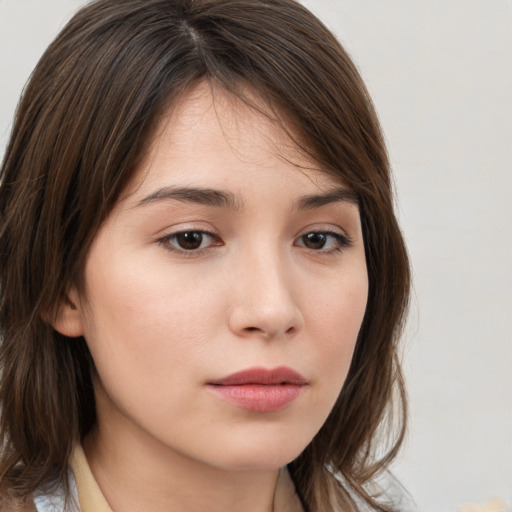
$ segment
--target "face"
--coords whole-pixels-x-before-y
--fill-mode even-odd
[[[294,145],[277,125],[216,89],[214,96],[206,85],[196,86],[171,110],[159,126],[145,162],[95,238],[85,266],[85,290],[80,296],[73,289],[70,296],[76,308],[67,334],[84,334],[97,368],[96,390],[100,431],[103,425],[121,425],[136,442],[155,446],[201,464],[232,469],[276,468],[294,459],[313,438],[329,414],[345,380],[367,301],[367,273],[358,207],[352,194],[340,181],[316,168]]]

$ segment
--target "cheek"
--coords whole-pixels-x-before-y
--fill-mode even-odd
[[[211,306],[211,296],[205,291],[198,293],[198,283],[184,276],[176,269],[171,273],[165,271],[166,266],[156,265],[136,259],[132,261],[114,261],[87,268],[88,298],[89,309],[86,316],[85,336],[101,376],[113,375],[120,372],[137,376],[142,384],[145,380],[149,383],[164,375],[166,380],[179,376],[180,370],[200,363],[200,356],[215,324],[214,315]]]
[[[195,414],[194,404],[198,403],[196,390],[201,385],[209,359],[207,350],[215,320],[210,306],[211,298],[207,292],[197,293],[197,286],[185,279],[185,286],[178,271],[165,276],[160,267],[139,267],[120,262],[116,265],[102,265],[100,270],[91,269],[87,277],[91,292],[88,297],[90,305],[85,336],[103,388],[110,403],[130,418],[135,418],[151,432],[157,425],[166,425],[178,412],[191,427],[202,419]],[[104,406],[102,410],[111,411],[111,406]]]
[[[313,294],[306,307],[307,313],[306,325],[315,331],[312,335],[317,346],[316,355],[316,362],[325,377],[325,384],[337,395],[342,387],[349,369],[358,335],[366,309],[368,289],[366,267],[347,275],[324,290]],[[332,391],[325,391],[331,395]]]

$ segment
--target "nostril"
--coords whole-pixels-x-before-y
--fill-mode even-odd
[[[261,333],[265,335],[266,336],[274,336],[269,332],[268,332],[264,329],[257,327],[250,326],[245,328],[245,332],[250,333]],[[286,334],[292,334],[295,330],[295,326],[291,326],[283,332]]]

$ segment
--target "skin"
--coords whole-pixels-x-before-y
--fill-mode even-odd
[[[163,117],[145,161],[94,240],[86,263],[84,293],[72,288],[54,326],[67,336],[85,336],[99,374],[95,382],[98,425],[85,441],[85,450],[92,470],[109,504],[116,512],[150,510],[270,512],[278,469],[298,456],[324,423],[346,378],[367,301],[367,275],[358,206],[343,187],[343,182],[325,173],[303,155],[277,124],[222,92],[203,83],[194,87]],[[295,401],[275,412],[248,411],[222,399],[210,391],[206,383],[251,367],[273,368],[285,365],[300,373],[307,381]],[[203,204],[195,197],[169,197],[169,191],[185,187],[221,191],[230,195],[226,204]],[[305,197],[324,196],[323,206],[306,205]],[[183,249],[185,238],[201,242],[197,248]],[[325,195],[335,191],[335,195],[325,201]]]

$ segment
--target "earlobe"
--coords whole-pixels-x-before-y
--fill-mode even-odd
[[[78,337],[83,335],[83,323],[81,309],[79,306],[79,298],[75,289],[71,289],[66,297],[62,301],[57,310],[55,317],[51,323],[55,330],[64,335],[70,337]]]

